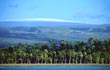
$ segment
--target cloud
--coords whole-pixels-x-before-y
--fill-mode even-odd
[[[31,18],[29,19],[13,19],[1,20],[0,21],[39,21],[52,22],[74,22],[76,21],[65,20],[59,19],[47,18]]]

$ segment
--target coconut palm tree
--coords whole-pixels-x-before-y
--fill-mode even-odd
[[[78,52],[79,62],[82,63],[82,61],[83,55],[81,51]]]
[[[17,63],[17,52],[15,51],[13,51],[12,56],[14,64],[15,63]]]
[[[104,58],[101,57],[99,61],[99,63],[103,64],[104,62]]]
[[[93,60],[95,63],[99,63],[101,52],[96,52],[92,53]]]
[[[39,56],[40,54],[40,50],[36,49],[35,48],[35,53],[36,63],[40,64],[39,63],[39,59],[40,60]]]
[[[63,63],[63,60],[64,56],[62,52],[63,51],[59,51],[57,52],[58,58],[58,63]]]
[[[48,63],[51,63],[52,65],[52,57],[48,57],[47,59]]]
[[[75,51],[75,62],[77,65],[78,61],[78,56],[79,56],[77,51],[76,53]]]
[[[69,57],[69,63],[73,62],[74,64],[75,53],[74,49],[69,49],[71,50],[67,50],[67,54]]]
[[[56,45],[55,41],[51,39],[50,41],[49,39],[50,46],[54,48]]]
[[[90,53],[88,56],[87,54],[85,58],[87,63],[92,63],[92,55]]]
[[[5,59],[6,55],[4,52],[5,51],[0,51],[0,63],[3,64],[5,63],[6,57]]]
[[[44,58],[44,62],[45,64],[48,58],[48,50],[46,48],[43,53]]]
[[[34,45],[29,45],[20,43],[16,46],[12,46],[4,48],[0,48],[0,63],[29,63],[75,63],[73,62],[78,63],[103,63],[107,64],[110,63],[110,39],[102,41],[97,39],[90,38],[87,42],[83,42],[83,41],[81,42],[79,41],[75,43],[64,41],[66,40],[61,40],[61,43],[57,45],[54,40],[51,40],[50,43],[51,43],[50,45],[45,43],[37,43]],[[89,42],[89,46],[88,44]],[[50,47],[52,48],[49,48]]]

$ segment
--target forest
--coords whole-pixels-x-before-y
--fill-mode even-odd
[[[58,64],[62,63],[71,64],[71,63],[76,64],[87,64],[85,63],[93,64],[110,64],[110,39],[103,40],[95,39],[91,37],[92,38],[89,38],[86,42],[84,41],[69,42],[69,41],[62,40],[58,43],[57,43],[53,40],[52,39],[47,42],[49,43],[36,43],[32,45],[20,43],[16,45],[8,46],[9,47],[0,48],[0,64],[9,64],[13,63],[18,64],[22,63],[23,64],[32,64],[30,63],[35,64],[35,63],[38,64],[40,63],[45,64],[47,63],[52,64]]]

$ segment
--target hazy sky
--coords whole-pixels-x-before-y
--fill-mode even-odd
[[[22,19],[39,18],[50,18],[57,19],[68,20],[75,21],[83,23],[99,24],[103,24],[108,23],[110,24],[110,0],[0,0],[0,20],[15,19]]]

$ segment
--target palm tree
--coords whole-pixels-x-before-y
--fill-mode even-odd
[[[47,59],[48,63],[51,63],[52,65],[52,57],[48,57]]]
[[[83,53],[83,63],[86,63],[86,59],[87,53],[85,50]]]
[[[63,51],[58,51],[58,55],[57,53],[58,57],[58,63],[63,63],[63,60],[62,60],[64,57],[63,53],[61,52]]]
[[[51,52],[54,54],[52,54],[53,56],[53,63],[57,63],[57,55],[56,51]]]
[[[48,50],[46,48],[43,53],[44,59],[44,63],[46,63],[48,56]]]
[[[39,63],[43,63],[44,58],[44,54],[43,51],[38,52],[40,53],[39,57],[41,62]]]
[[[1,50],[0,55],[0,61],[2,65],[4,63],[6,59],[5,56],[6,55],[3,50],[2,52]]]
[[[19,57],[19,61],[20,63],[24,63],[24,60],[26,56],[26,53],[20,48],[18,48],[18,52],[17,53]]]
[[[88,56],[87,54],[85,58],[87,62],[88,63],[92,63],[92,55],[90,54]]]
[[[29,53],[29,59],[30,63],[32,63],[32,59],[33,55],[32,53]]]
[[[79,58],[79,62],[82,63],[82,59],[83,55],[81,51],[79,51],[78,54]]]
[[[96,52],[92,53],[93,60],[95,63],[99,63],[101,52]]]
[[[75,62],[77,65],[78,61],[78,52],[75,52]]]
[[[40,64],[39,63],[39,61],[40,57],[39,59],[40,51],[41,50],[35,49],[35,53],[36,63]]]
[[[14,61],[14,63],[17,63],[17,55],[16,51],[13,51],[12,56],[12,57]]]
[[[66,50],[62,50],[61,53],[63,56],[63,62],[67,63],[66,62]]]
[[[64,41],[66,40],[61,40],[61,43],[58,45],[57,46],[54,40],[50,40],[50,47],[52,48],[49,48],[48,44],[44,43],[37,43],[34,45],[30,45],[19,43],[18,46],[12,46],[4,48],[0,48],[0,62],[1,64],[6,63],[75,63],[73,62],[78,63],[103,63],[107,64],[109,63],[110,65],[110,49],[109,51],[110,47],[110,38],[109,40],[101,41],[97,39],[90,38],[89,40],[88,38],[88,42],[81,42],[79,41],[75,43]],[[88,45],[87,43],[88,43],[90,44]]]
[[[26,62],[27,64],[31,63],[30,57],[30,53],[26,53]]]
[[[7,63],[12,63],[13,61],[12,56],[9,52],[6,57],[7,57],[6,60],[7,58]]]
[[[69,63],[73,62],[74,63],[75,52],[74,49],[71,49],[67,51],[67,55],[69,56]]]
[[[99,61],[99,63],[103,64],[104,62],[104,58],[101,57]]]
[[[56,44],[55,41],[51,39],[50,41],[49,39],[50,45],[50,46],[52,49],[53,50],[57,49],[56,48]]]
[[[110,53],[106,52],[106,56],[105,57],[106,61],[104,61],[108,64],[110,64]]]
[[[110,53],[107,54],[108,58],[108,62],[110,65]]]

